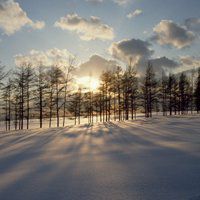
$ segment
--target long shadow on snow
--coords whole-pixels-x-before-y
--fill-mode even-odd
[[[64,137],[68,137],[72,142],[72,144],[68,144],[60,149],[60,153],[73,155],[73,159],[71,158],[57,162],[38,163],[37,168],[32,172],[22,177],[6,187],[3,191],[0,191],[0,199],[9,200],[13,194],[16,200],[25,199],[36,200],[34,199],[51,200],[55,199],[66,200],[70,199],[77,200],[81,199],[84,200],[101,199],[106,196],[109,197],[112,185],[116,186],[116,182],[117,178],[113,180],[113,177],[120,176],[122,182],[121,189],[114,189],[115,193],[120,200],[120,194],[127,194],[127,199],[134,199],[135,195],[139,191],[141,199],[149,200],[168,199],[188,199],[198,192],[200,176],[199,171],[200,163],[199,159],[184,152],[176,149],[160,145],[148,140],[148,138],[140,137],[140,134],[135,135],[132,129],[123,128],[114,123],[106,123],[98,128],[90,127],[83,131],[79,136],[80,141],[76,141],[76,137],[67,136],[68,133],[64,133]],[[104,158],[101,164],[102,168],[101,170],[105,172],[103,179],[109,178],[114,181],[110,186],[106,185],[98,185],[98,180],[95,178],[96,170],[93,165],[96,160],[95,156],[88,151],[86,159],[82,158],[82,148],[84,145],[89,146],[90,151],[98,150],[98,152],[102,152],[105,147],[109,148],[105,155],[103,154]],[[35,156],[39,156],[43,151],[43,147],[53,140],[55,135],[53,134],[40,143],[40,138],[34,141],[31,147],[20,152],[26,155],[22,158],[25,160],[30,156],[32,157],[31,153],[35,148],[39,148]],[[133,152],[133,148],[138,146],[146,149],[139,152]],[[95,139],[103,139],[103,144],[93,145]],[[138,127],[134,131],[149,131]],[[24,153],[27,149],[29,154]],[[180,170],[173,170],[178,167]],[[152,131],[146,133],[153,134]],[[15,161],[20,165],[20,161]],[[106,188],[111,188],[108,190],[103,190]],[[166,139],[164,137],[158,139]],[[109,170],[112,166],[113,170]]]
[[[44,151],[45,147],[54,140],[56,136],[60,134],[62,131],[62,130],[49,134],[49,132],[47,129],[43,134],[39,135],[33,135],[20,141],[22,144],[23,146],[19,147],[16,149],[9,151],[8,149],[8,154],[6,157],[0,158],[0,163],[2,163],[0,166],[0,173],[2,173],[7,170],[14,168],[15,167],[11,164],[14,162],[16,166],[17,165],[21,162],[27,161],[32,159],[37,158],[41,155],[42,151]],[[23,143],[26,141],[24,140],[28,141],[31,140],[31,142],[32,143],[25,144],[24,146]],[[35,142],[32,142],[32,139],[33,141]],[[13,144],[9,145],[12,146],[12,145]]]

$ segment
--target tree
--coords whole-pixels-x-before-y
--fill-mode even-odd
[[[74,64],[75,60],[75,58],[71,57],[69,59],[68,65],[64,67],[64,78],[63,82],[64,86],[64,96],[63,111],[63,128],[65,125],[66,117],[66,113],[67,97],[67,92],[69,84],[72,79],[71,77],[71,73],[75,70]]]
[[[114,76],[115,74],[115,86],[117,91],[118,107],[118,120],[121,121],[122,117],[121,115],[122,111],[121,112],[122,108],[122,101],[121,97],[122,87],[122,82],[121,84],[122,80],[122,74],[123,76],[122,71],[122,69],[119,65],[115,71]]]
[[[11,71],[5,72],[5,66],[2,66],[1,63],[0,61],[0,89],[2,85],[3,87],[3,80],[9,75]]]
[[[171,117],[173,109],[173,107],[174,109],[176,105],[176,101],[177,89],[175,85],[176,84],[175,77],[174,75],[170,74],[168,80],[168,85],[167,89],[168,97],[169,101],[168,106],[170,114]],[[173,100],[173,95],[174,97],[174,103]]]
[[[131,117],[133,120],[134,114],[134,112],[136,116],[136,106],[137,88],[137,80],[136,76],[137,74],[135,70],[130,61],[130,63],[128,67],[126,69],[122,78],[123,91],[124,107],[125,115],[125,119],[128,120],[129,118],[129,112],[131,109]]]
[[[19,105],[19,110],[18,108],[19,115],[18,113],[19,125],[19,129],[23,129],[24,127],[24,121],[25,105],[25,88],[26,84],[25,79],[26,81],[25,77],[26,71],[24,66],[22,65],[23,66],[19,67],[15,73],[15,92],[18,93],[17,95],[19,99],[18,103]]]
[[[191,74],[190,82],[189,95],[189,99],[190,97],[189,101],[191,114],[193,113],[194,107],[194,81],[195,73],[195,69],[192,69]]]
[[[6,72],[5,70],[5,66],[2,66],[1,63],[0,61],[0,101],[1,99],[2,91],[1,91],[3,87],[4,89],[4,82],[3,82],[8,75],[9,75],[11,71]]]
[[[179,90],[180,94],[179,92],[180,102],[180,108],[181,114],[185,114],[188,110],[189,104],[189,83],[187,78],[185,74],[183,73],[181,73],[179,81]]]
[[[152,64],[149,61],[147,67],[145,76],[144,81],[142,86],[142,90],[143,94],[144,102],[143,106],[145,110],[145,116],[148,117],[152,117],[152,113],[154,104],[156,99],[157,89],[157,82],[155,78],[155,75]]]
[[[110,75],[111,73],[110,71],[106,71],[102,73],[101,78],[101,83],[102,81],[101,86],[102,84],[101,88],[103,95],[103,120],[104,118],[104,113],[105,115],[105,121],[108,122],[106,121],[110,120],[110,85],[111,79]]]
[[[197,113],[199,113],[200,111],[200,67],[198,70],[198,76],[196,81],[195,94],[195,102]]]
[[[59,67],[55,67],[54,70],[54,76],[55,90],[56,94],[55,98],[56,108],[56,113],[57,123],[57,127],[61,126],[60,125],[60,120],[59,122],[60,118],[59,119],[60,115],[59,117],[60,105],[59,103],[61,102],[59,101],[60,99],[60,93],[62,90],[61,86],[63,78],[63,72]]]
[[[77,125],[77,118],[78,120],[78,124],[80,124],[81,113],[82,103],[82,90],[80,87],[77,92],[73,93],[71,96],[71,100],[68,108],[71,113],[73,113],[74,119],[74,124]]]
[[[31,96],[30,96],[32,91],[34,80],[34,75],[35,75],[31,65],[30,64],[26,64],[28,65],[25,65],[25,82],[26,98],[26,114],[27,122],[26,126],[27,124],[27,129],[29,129],[29,125],[30,113],[30,104]]]
[[[52,66],[47,72],[47,78],[48,82],[47,87],[47,93],[48,97],[47,102],[49,109],[49,127],[51,127],[52,123],[52,119],[54,112],[54,108],[55,106],[56,123],[57,127],[61,126],[60,125],[60,110],[62,106],[61,97],[61,93],[64,87],[63,86],[63,80],[64,74],[62,70],[57,66]]]
[[[5,116],[6,130],[10,130],[11,128],[11,120],[12,104],[12,82],[10,78],[9,78],[3,89],[3,100],[5,104],[4,106]]]
[[[40,65],[37,69],[36,72],[36,103],[37,107],[39,107],[39,125],[41,129],[43,126],[43,115],[45,102],[45,98],[47,86],[47,80],[48,80],[45,71],[46,73],[45,68],[41,63]]]
[[[167,78],[164,72],[162,72],[162,81],[161,86],[162,102],[162,106],[163,116],[166,116],[167,115],[168,105],[167,106],[168,102],[167,95],[169,91],[169,95],[171,99],[171,87],[172,89],[171,82],[171,77],[169,74],[169,81]],[[170,110],[171,108],[171,106],[169,106]],[[170,111],[170,116],[171,114],[171,110]]]
[[[129,69],[126,69],[126,70],[123,76],[122,81],[123,87],[122,85],[123,89],[123,100],[124,104],[123,109],[125,114],[123,118],[125,118],[125,120],[128,120],[129,118],[129,105],[130,107],[129,102],[130,104],[129,99],[129,98],[131,91],[131,86],[129,82],[130,80],[130,74]]]
[[[131,61],[130,63],[130,67],[129,65],[128,70],[130,81],[129,79],[130,86],[129,93],[130,97],[131,111],[131,119],[133,120],[134,116],[136,120],[137,103],[138,93],[138,82],[137,73],[135,69],[131,64]]]
[[[16,88],[13,84],[13,108],[14,106],[13,110],[14,118],[13,116],[14,120],[14,126],[16,131],[18,129],[16,128],[21,128],[17,126],[20,124],[18,123],[19,117],[19,93],[18,93]]]
[[[53,109],[54,105],[54,101],[55,85],[54,74],[54,70],[55,70],[53,66],[47,71],[46,75],[47,81],[47,93],[46,104],[48,105],[49,113],[49,127],[53,126],[52,125]]]

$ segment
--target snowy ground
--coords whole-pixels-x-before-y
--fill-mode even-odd
[[[38,130],[16,132],[12,132],[8,134],[0,134],[0,200],[95,200],[200,200],[200,117],[170,118],[164,118],[160,117],[145,121],[143,119],[133,122],[122,122],[99,124],[89,127],[85,125],[67,128]]]
[[[29,122],[29,129],[35,129],[40,127],[40,123],[39,119],[30,119]],[[70,118],[66,117],[65,121],[65,125],[67,126],[71,126],[75,124],[75,122],[74,118]],[[2,131],[6,131],[6,122],[2,120],[0,120],[0,134]],[[49,118],[45,118],[44,120],[43,118],[43,128],[49,128]],[[81,125],[84,125],[89,123],[88,120],[89,119],[85,117],[81,117],[80,122]],[[53,128],[57,127],[57,120],[56,118],[52,118],[52,122],[51,127]],[[93,122],[96,123],[100,121],[100,117],[98,115],[97,119],[94,115],[93,120]],[[137,118],[143,118],[145,117],[143,113],[137,113]],[[11,130],[15,130],[15,126],[14,121],[11,121]],[[60,127],[64,126],[63,125],[63,119],[64,118],[60,117]],[[27,123],[26,119],[24,119],[24,129],[26,129],[26,125]],[[114,116],[111,116],[111,120],[115,121],[114,120]],[[162,116],[162,113],[161,112],[158,114]],[[77,125],[78,123],[78,118],[77,120]],[[131,120],[131,115],[130,118]],[[156,115],[155,113],[154,115]]]

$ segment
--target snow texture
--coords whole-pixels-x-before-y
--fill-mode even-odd
[[[140,119],[141,120],[122,122],[113,122],[89,126],[83,125],[75,127],[46,129],[40,130],[20,131],[0,134],[0,200],[200,200],[200,117],[188,117],[180,118],[176,117],[166,118],[159,117],[148,120]]]

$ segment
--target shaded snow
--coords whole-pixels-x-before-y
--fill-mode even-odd
[[[164,118],[160,117],[149,120],[138,120],[134,122],[122,122],[98,124],[90,127],[85,125],[76,127],[25,131],[12,132],[9,134],[0,134],[0,199],[3,200],[65,200],[140,200],[196,200],[200,199],[200,117],[170,118]]]

